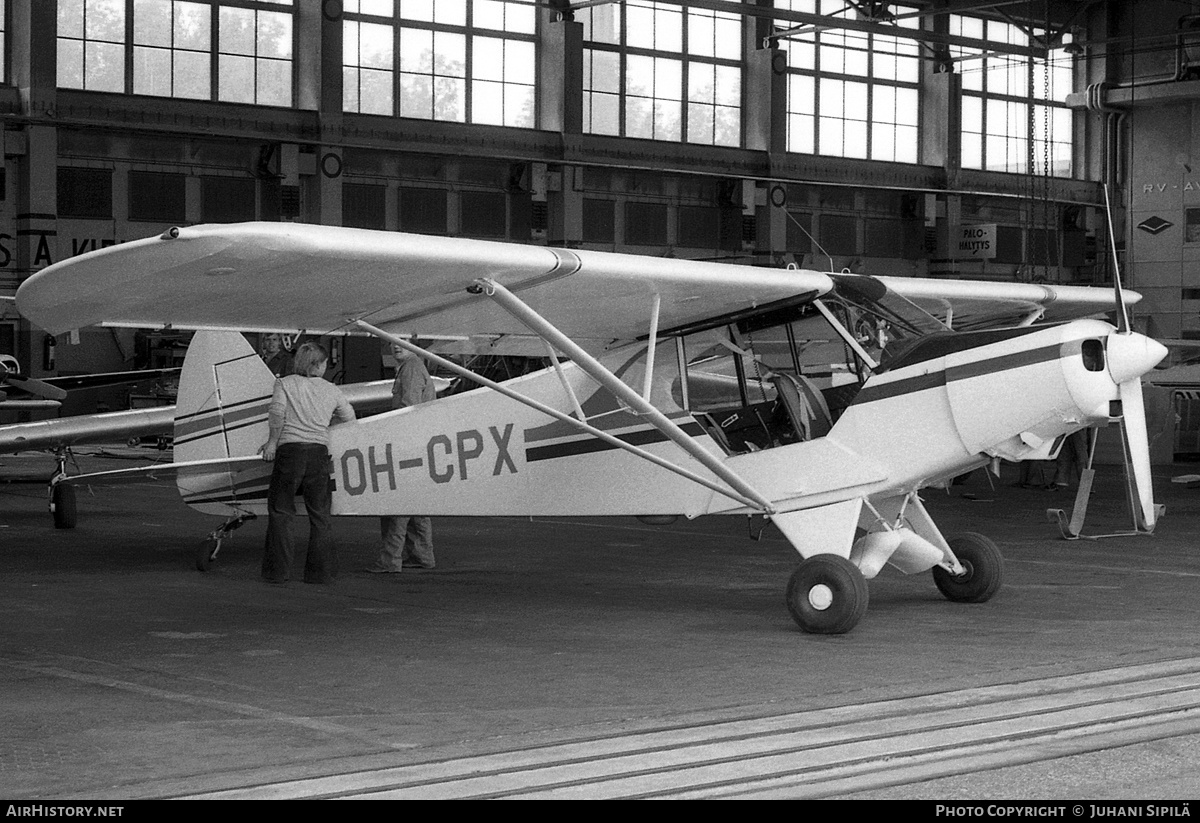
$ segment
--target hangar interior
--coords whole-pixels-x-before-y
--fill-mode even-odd
[[[636,0],[571,3],[558,0],[2,0],[0,293],[11,295],[28,274],[73,255],[189,224],[256,220],[307,222],[777,267],[1094,285],[1112,282],[1103,186],[1113,191],[1117,255],[1126,281],[1145,295],[1137,321],[1158,338],[1200,339],[1200,165],[1195,100],[1200,89],[1200,9],[1194,1],[944,0],[899,3],[858,0]],[[185,340],[157,338],[154,364],[131,332],[87,328],[54,340],[4,304],[0,342],[33,376],[169,364]],[[350,381],[383,376],[377,344],[346,340],[340,378]],[[63,413],[95,411],[91,393]]]

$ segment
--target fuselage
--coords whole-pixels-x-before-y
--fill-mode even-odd
[[[889,497],[924,487],[979,465],[996,456],[1015,460],[1048,454],[1062,435],[1108,419],[1118,392],[1106,357],[1113,326],[1100,321],[1084,320],[1059,325],[990,332],[949,333],[916,341],[867,379],[826,436],[727,454],[701,416],[680,403],[678,360],[659,352],[650,396],[658,407],[784,512],[857,497]],[[333,429],[331,444],[336,478],[335,513],[370,515],[401,512],[442,515],[615,515],[737,513],[748,511],[744,504],[703,487],[499,394],[478,390]],[[505,384],[566,413],[575,408],[562,380],[570,385],[592,425],[702,473],[703,469],[640,417],[620,407],[584,375],[567,364],[561,378],[552,368]],[[643,386],[645,344],[611,353],[604,363],[632,386]]]

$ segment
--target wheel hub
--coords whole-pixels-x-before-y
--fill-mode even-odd
[[[815,609],[821,611],[827,610],[833,604],[833,593],[829,586],[822,584],[818,584],[810,588],[808,594],[808,600],[810,605]]]

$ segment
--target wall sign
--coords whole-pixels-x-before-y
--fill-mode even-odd
[[[973,224],[960,226],[954,237],[952,256],[958,259],[970,259],[988,260],[996,258],[997,242],[997,224]]]

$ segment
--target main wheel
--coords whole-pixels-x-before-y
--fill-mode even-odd
[[[76,491],[74,487],[66,483],[57,483],[52,486],[50,494],[50,506],[55,528],[60,529],[74,529],[77,523],[77,506]]]
[[[868,592],[866,580],[856,566],[845,558],[830,554],[819,554],[803,560],[789,580],[786,596],[789,612],[796,623],[807,633],[838,634],[847,632],[857,624],[865,612],[868,604]]]
[[[1003,558],[997,546],[989,538],[977,533],[966,533],[947,541],[964,569],[964,573],[957,576],[940,567],[933,567],[934,582],[947,599],[956,602],[977,603],[987,601],[1000,590],[1003,579]]]

